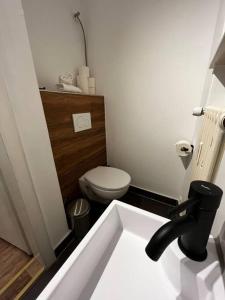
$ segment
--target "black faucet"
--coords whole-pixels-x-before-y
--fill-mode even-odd
[[[191,259],[197,261],[202,261],[206,259],[207,255],[207,251],[206,247],[215,216],[221,200],[223,192],[219,187],[211,183],[204,181],[193,181],[190,186],[188,200],[184,202],[170,211],[170,216],[174,219],[164,225],[155,233],[146,247],[145,250],[147,254],[152,260],[157,261],[167,247],[174,239],[178,238],[178,244],[182,252]],[[183,216],[179,216],[179,214],[186,209],[186,214]]]

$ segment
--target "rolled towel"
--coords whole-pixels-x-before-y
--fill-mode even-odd
[[[63,84],[73,85],[74,79],[74,75],[71,73],[67,73],[63,75],[60,75],[59,78],[59,83],[65,83]]]
[[[75,86],[62,83],[58,83],[60,84],[56,84],[57,88],[61,91],[70,92],[77,93],[81,93],[82,91],[81,89]]]

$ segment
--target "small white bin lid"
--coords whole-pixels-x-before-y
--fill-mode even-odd
[[[121,189],[125,187],[130,183],[131,179],[130,175],[124,171],[116,168],[100,166],[98,167],[93,169],[87,172],[84,176],[87,181],[97,187],[102,189],[109,190],[117,190]]]

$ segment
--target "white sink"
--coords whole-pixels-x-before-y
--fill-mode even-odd
[[[159,227],[169,220],[156,215],[114,200],[50,282],[40,295],[37,300],[46,299],[59,300],[63,299],[70,300],[85,300],[89,299],[96,300],[143,300],[147,299],[158,300],[219,300],[225,299],[224,284],[213,238],[211,236],[208,245],[208,258],[203,262],[196,262],[189,259],[181,252],[175,241],[167,248],[158,262],[154,262],[145,254],[145,247],[151,237]]]

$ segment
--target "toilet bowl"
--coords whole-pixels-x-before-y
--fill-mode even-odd
[[[99,166],[85,173],[79,180],[80,187],[83,194],[90,200],[108,204],[113,200],[121,198],[128,190],[131,179],[130,175],[124,171],[116,168],[101,166]]]

